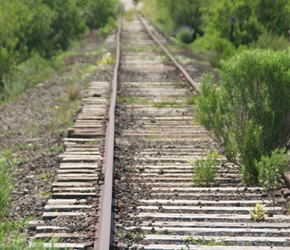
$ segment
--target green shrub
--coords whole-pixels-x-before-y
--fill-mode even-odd
[[[97,1],[93,0],[89,0],[86,5],[85,16],[86,22],[88,27],[92,30],[92,29],[96,29],[103,28],[108,23],[112,22],[110,19],[116,20],[117,16],[118,7],[117,2],[116,0],[99,0]]]
[[[267,189],[276,189],[282,187],[284,183],[284,174],[289,168],[290,154],[288,153],[285,154],[285,148],[283,149],[276,149],[272,152],[270,156],[262,156],[260,160],[255,162],[256,166],[258,170],[258,176],[260,184]]]
[[[102,35],[107,36],[118,26],[117,22],[114,18],[110,17],[108,20],[107,24],[101,28],[100,29],[100,30],[102,34]]]
[[[271,32],[265,31],[259,37],[257,41],[252,43],[251,46],[253,48],[267,49],[280,50],[285,50],[290,47],[290,43],[288,39],[287,39],[283,36],[276,35]]]
[[[235,53],[235,49],[232,43],[230,43],[227,39],[221,38],[216,38],[212,44],[212,51],[210,51],[208,58],[209,63],[214,67],[217,68],[221,66],[220,62],[222,61],[220,60],[225,60],[231,57]]]
[[[10,197],[12,190],[13,186],[12,179],[12,172],[15,162],[9,158],[8,152],[4,152],[0,159],[0,222],[6,214],[7,211],[9,207]]]
[[[233,44],[225,38],[221,38],[218,33],[210,35],[206,35],[202,37],[198,37],[194,42],[192,46],[196,48],[202,49],[208,51],[208,60],[211,65],[216,68],[220,67],[221,65],[221,60],[225,60],[229,58],[235,54],[235,48]]]
[[[177,40],[183,43],[189,44],[190,43],[193,41],[194,34],[194,30],[189,26],[183,26],[177,30],[176,35]]]
[[[10,72],[11,73],[3,75],[3,85],[1,89],[2,98],[5,100],[16,97],[23,93],[26,89],[31,88],[47,79],[54,73],[56,69],[62,68],[63,63],[57,60],[57,57],[54,62],[54,60],[47,60],[43,58],[38,54],[34,53],[29,59],[21,63]]]
[[[193,161],[189,159],[188,162],[192,165],[193,169],[193,181],[197,184],[195,185],[199,185],[203,183],[206,185],[215,181],[215,177],[217,173],[217,167],[218,163],[217,159],[218,155],[218,151],[214,150],[213,152],[209,151],[207,152],[207,156]]]
[[[223,64],[222,71],[222,79],[219,86],[214,85],[213,76],[206,76],[203,81],[201,86],[202,94],[197,99],[196,118],[198,122],[206,127],[215,137],[219,141],[224,145],[228,159],[237,161],[238,155],[243,167],[243,173],[244,181],[248,184],[258,184],[258,170],[255,164],[264,155],[270,155],[274,149],[285,147],[290,137],[290,128],[289,124],[290,114],[290,71],[289,67],[290,63],[290,51],[281,51],[277,52],[270,50],[252,50],[250,51],[244,51]]]

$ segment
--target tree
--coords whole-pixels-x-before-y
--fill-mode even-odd
[[[76,0],[43,0],[43,2],[49,6],[54,13],[52,20],[52,26],[51,24],[52,32],[50,37],[50,41],[54,47],[51,52],[57,49],[63,50],[63,51],[68,49],[70,45],[72,40],[80,38],[84,33],[86,28],[85,21],[82,10],[78,6]]]
[[[288,0],[277,0],[273,1],[269,0],[259,0],[258,3],[255,13],[256,14],[259,21],[260,22],[264,25],[267,30],[270,31],[275,34],[287,36],[288,31],[290,28],[290,1]]]

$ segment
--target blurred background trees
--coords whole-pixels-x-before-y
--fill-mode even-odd
[[[232,50],[240,48],[273,48],[278,49],[277,42],[284,49],[289,46],[290,14],[290,0],[278,0],[276,1],[264,0],[185,0],[181,1],[167,0],[160,1],[154,0],[143,0],[144,4],[143,13],[150,18],[153,23],[164,32],[177,38],[181,37],[178,33],[183,26],[189,27],[195,31],[190,45],[201,50],[212,51],[218,50],[217,56],[220,60],[232,56],[234,51],[230,52],[228,51],[233,44]],[[221,55],[225,49],[227,55]],[[220,65],[213,62],[214,66]]]
[[[97,29],[105,27],[109,22],[113,23],[117,15],[117,0],[84,0],[80,1],[74,0],[13,0],[9,1],[0,1],[1,12],[0,35],[1,39],[0,58],[0,89],[4,87],[5,79],[9,78],[19,64],[31,58],[36,58],[50,60],[57,54],[68,49],[73,41],[82,37],[88,29]]]

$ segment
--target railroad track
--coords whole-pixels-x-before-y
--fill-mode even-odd
[[[30,228],[36,230],[36,239],[50,239],[44,246],[62,249],[97,249],[101,250],[114,249],[195,249],[246,249],[269,249],[285,250],[290,248],[289,216],[284,212],[285,201],[279,192],[267,192],[259,187],[247,187],[243,185],[239,167],[231,163],[219,165],[215,184],[208,186],[195,186],[192,180],[192,166],[188,163],[187,159],[199,159],[206,154],[207,150],[218,147],[201,126],[192,123],[192,106],[186,102],[193,88],[198,92],[198,85],[192,80],[185,80],[187,73],[169,60],[171,56],[164,54],[164,49],[157,44],[157,40],[163,44],[168,42],[151,27],[146,30],[140,20],[136,17],[133,22],[124,22],[121,39],[121,64],[119,69],[119,49],[117,49],[117,63],[114,70],[114,77],[112,86],[109,82],[92,82],[87,91],[82,108],[76,119],[74,127],[68,130],[68,136],[65,140],[66,149],[60,157],[60,166],[57,180],[53,185],[51,198],[46,205],[42,221],[30,222]],[[263,223],[250,220],[249,211],[256,203],[265,204],[269,215]],[[115,111],[115,98],[117,94],[117,79],[118,81],[118,97]],[[56,244],[50,243],[54,237],[60,239]],[[152,35],[157,37],[153,42]]]
[[[58,249],[93,249],[95,236],[98,235],[99,215],[99,200],[103,182],[102,176],[103,168],[106,127],[106,119],[110,89],[110,82],[91,82],[83,97],[83,104],[75,120],[73,128],[68,129],[68,137],[64,139],[65,151],[59,156],[60,163],[56,182],[52,184],[52,193],[48,201],[45,206],[42,221],[33,221],[29,223],[29,229],[37,231],[34,240],[47,240],[43,247]]]
[[[116,164],[116,177],[114,189],[116,201],[115,245],[122,249],[243,249],[247,250],[256,249],[290,249],[290,232],[289,227],[290,217],[285,212],[284,207],[285,201],[279,192],[267,192],[260,187],[245,187],[242,181],[240,168],[233,164],[221,164],[218,168],[218,173],[215,184],[207,186],[195,186],[192,181],[192,167],[186,159],[200,159],[207,151],[217,146],[202,127],[192,123],[192,110],[191,105],[187,104],[187,98],[190,94],[189,84],[185,83],[176,68],[163,55],[162,51],[150,38],[146,30],[139,20],[135,20],[125,24],[122,34],[122,55],[119,85],[118,89],[119,101],[117,109]],[[255,222],[250,219],[249,211],[257,203],[266,205],[269,215],[264,222]],[[157,35],[158,39],[164,44],[167,40]],[[193,87],[198,88],[197,84],[190,82]],[[154,29],[148,28],[154,33]]]

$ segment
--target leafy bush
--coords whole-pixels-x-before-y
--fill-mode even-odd
[[[99,1],[92,0],[88,0],[86,6],[85,14],[87,26],[92,30],[93,29],[98,29],[103,27],[108,23],[112,21],[110,19],[116,20],[117,16],[118,7],[117,2],[116,0],[97,0]]]
[[[285,147],[290,137],[290,128],[289,124],[290,120],[290,72],[289,68],[290,62],[290,51],[253,50],[251,51],[244,51],[223,64],[222,73],[222,79],[219,86],[214,85],[213,76],[205,76],[201,87],[202,93],[197,99],[196,118],[200,124],[204,125],[215,137],[219,141],[224,145],[228,159],[237,161],[237,155],[241,159],[244,181],[248,184],[257,184],[258,180],[258,170],[255,162],[260,160],[263,155],[270,155],[274,149]]]
[[[193,167],[193,181],[197,184],[195,185],[199,185],[204,182],[206,186],[210,183],[214,182],[215,177],[217,173],[217,167],[218,163],[217,159],[218,155],[218,151],[214,150],[213,152],[209,151],[207,152],[207,156],[197,160],[193,161],[189,159],[188,161]]]
[[[181,41],[180,42],[189,44],[190,43],[193,41],[194,31],[190,26],[183,26],[177,30],[176,35],[177,40]]]
[[[227,39],[221,38],[216,38],[212,44],[211,46],[211,50],[209,54],[208,59],[209,63],[214,67],[217,68],[221,66],[220,62],[222,61],[220,60],[225,60],[233,56],[235,49],[233,45]]]
[[[276,189],[281,187],[284,183],[284,174],[289,168],[290,155],[289,153],[285,154],[285,148],[283,149],[276,149],[272,152],[270,156],[262,156],[260,160],[255,162],[256,166],[258,170],[258,176],[260,184],[267,189]]]
[[[258,40],[252,43],[251,46],[253,48],[267,49],[280,50],[285,50],[290,47],[290,43],[288,39],[287,39],[283,36],[276,35],[271,32],[265,31],[259,36]]]

